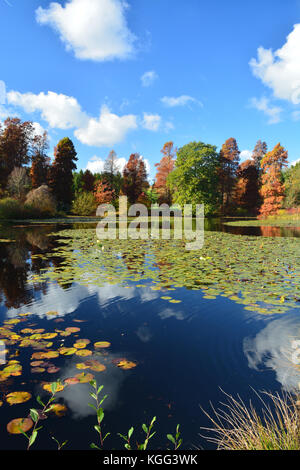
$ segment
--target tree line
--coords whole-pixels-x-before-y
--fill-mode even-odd
[[[258,140],[250,158],[245,161],[240,162],[240,152],[236,139],[231,137],[223,144],[219,153],[216,146],[200,142],[191,142],[177,149],[172,141],[166,142],[161,150],[161,160],[156,165],[155,181],[149,182],[144,160],[139,153],[132,153],[122,171],[119,167],[118,158],[114,150],[110,151],[104,163],[103,171],[95,174],[87,170],[77,171],[77,154],[72,140],[67,137],[61,139],[55,147],[53,159],[49,158],[49,139],[46,131],[41,135],[36,135],[32,121],[22,121],[18,118],[7,118],[0,129],[0,216],[19,213],[25,217],[40,215],[55,215],[59,213],[72,213],[76,215],[94,215],[98,205],[102,203],[111,203],[117,206],[119,196],[127,195],[129,204],[142,203],[149,206],[154,203],[178,204],[182,205],[187,203],[204,204],[207,215],[256,215],[261,217],[276,214],[281,207],[296,207],[300,205],[300,163],[288,169],[288,151],[279,143],[269,152],[265,141]]]

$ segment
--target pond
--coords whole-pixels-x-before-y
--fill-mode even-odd
[[[38,407],[36,397],[46,400],[50,396],[44,386],[59,379],[65,388],[57,394],[58,404],[65,405],[44,419],[34,449],[56,449],[52,436],[61,442],[67,440],[67,449],[89,449],[91,443],[97,441],[95,411],[88,405],[94,401],[89,394],[91,390],[88,380],[94,377],[107,396],[104,404],[104,432],[111,432],[104,445],[108,449],[122,449],[124,444],[118,433],[126,434],[131,425],[135,428],[133,440],[142,443],[141,425],[156,416],[156,433],[149,448],[165,449],[171,446],[165,435],[175,432],[176,424],[180,424],[184,448],[214,448],[202,435],[201,427],[211,426],[203,411],[224,401],[224,392],[260,404],[253,390],[275,392],[283,389],[293,391],[300,381],[300,232],[297,228],[269,227],[242,227],[225,225],[223,220],[206,221],[205,243],[201,250],[188,252],[180,240],[119,240],[98,242],[94,224],[1,225],[0,230],[0,449],[23,449],[27,446],[25,436],[8,433],[6,426],[13,419],[27,417],[30,409]],[[14,392],[28,392],[24,395],[10,395]]]

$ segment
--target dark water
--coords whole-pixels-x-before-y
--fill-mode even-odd
[[[211,402],[215,405],[224,400],[223,390],[229,394],[237,395],[258,405],[259,401],[251,389],[274,392],[282,389],[291,390],[300,380],[299,370],[290,366],[286,356],[292,355],[295,348],[290,340],[300,335],[299,309],[292,309],[283,315],[263,315],[245,310],[243,306],[227,298],[205,299],[202,292],[179,288],[172,292],[182,303],[168,304],[161,299],[161,293],[150,288],[146,281],[141,288],[138,282],[131,282],[129,289],[120,284],[97,286],[72,283],[30,283],[30,278],[50,268],[49,260],[34,255],[54,254],[58,244],[53,236],[48,235],[65,227],[50,225],[33,227],[19,226],[1,227],[0,238],[13,241],[0,243],[0,326],[7,320],[28,312],[32,314],[13,328],[16,333],[23,328],[41,328],[51,332],[71,326],[81,327],[80,333],[61,339],[61,344],[70,347],[77,338],[88,338],[92,343],[101,340],[109,341],[111,345],[99,359],[106,365],[106,371],[93,373],[99,384],[103,384],[108,397],[104,404],[105,415],[104,430],[111,433],[105,446],[110,449],[122,448],[123,444],[117,433],[126,433],[132,425],[137,429],[135,439],[141,443],[140,425],[157,415],[156,434],[150,448],[168,448],[166,433],[174,433],[176,425],[180,423],[185,448],[199,447],[214,448],[200,434],[202,427],[211,426],[201,408],[208,410]],[[46,396],[39,383],[73,376],[80,371],[74,367],[79,358],[74,356],[62,356],[49,360],[61,369],[57,374],[32,374],[30,365],[32,349],[9,345],[5,360],[18,359],[23,367],[22,375],[0,382],[0,401],[5,402],[0,409],[0,449],[24,449],[25,437],[9,435],[5,426],[11,419],[28,416],[29,408],[36,407],[35,396]],[[63,418],[51,417],[41,423],[45,427],[39,434],[35,449],[55,449],[55,444],[49,436],[54,435],[59,441],[68,440],[68,449],[88,449],[91,442],[97,440],[94,411],[88,406],[90,386],[86,383],[67,387],[59,394],[60,400],[69,409]],[[298,230],[267,227],[270,231],[263,232],[261,227],[233,227],[216,220],[207,222],[207,229],[245,235],[299,237]],[[24,404],[8,405],[4,396],[11,391],[30,391],[34,397]],[[115,365],[122,358],[137,362],[137,367],[125,371]],[[50,257],[52,267],[63,266],[63,257]],[[45,314],[50,311],[58,312],[52,317]],[[16,347],[19,355],[13,357]]]

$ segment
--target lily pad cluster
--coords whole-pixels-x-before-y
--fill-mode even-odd
[[[64,262],[32,277],[31,282],[36,283],[47,281],[57,282],[61,285],[69,285],[75,282],[84,285],[102,286],[106,284],[122,284],[126,287],[143,287],[151,285],[151,289],[162,291],[161,299],[171,303],[180,303],[179,299],[175,298],[167,292],[184,287],[191,290],[201,290],[205,299],[215,299],[217,295],[228,297],[233,301],[244,305],[246,309],[263,314],[283,313],[292,308],[300,308],[300,238],[264,238],[216,232],[205,232],[204,247],[200,250],[189,251],[185,249],[185,240],[97,240],[95,229],[86,229],[70,230],[66,229],[55,234],[58,246],[51,253],[42,255],[51,258],[56,256]]]

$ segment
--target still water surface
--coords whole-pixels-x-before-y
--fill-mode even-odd
[[[225,399],[221,390],[257,404],[258,400],[250,388],[274,392],[283,389],[292,390],[300,381],[295,342],[300,339],[300,303],[295,293],[292,301],[282,313],[280,303],[284,306],[285,298],[281,291],[272,308],[270,300],[264,307],[270,314],[263,314],[254,308],[245,310],[245,304],[234,300],[246,283],[254,296],[247,276],[237,278],[241,285],[236,284],[235,291],[225,295],[218,291],[206,294],[205,290],[194,287],[183,272],[183,281],[167,280],[168,272],[176,262],[169,259],[170,254],[156,258],[151,250],[122,252],[120,247],[111,255],[114,265],[113,272],[97,283],[95,272],[102,276],[110,261],[101,262],[101,253],[94,259],[84,257],[79,246],[72,248],[73,262],[67,249],[70,231],[78,232],[83,240],[86,233],[94,232],[94,225],[43,225],[38,226],[1,226],[0,231],[0,327],[9,325],[8,320],[22,320],[11,324],[11,331],[19,335],[20,339],[10,339],[3,333],[0,340],[0,373],[12,359],[22,365],[22,375],[10,376],[0,382],[0,449],[25,449],[25,437],[7,434],[6,425],[11,419],[27,416],[30,408],[37,407],[35,399],[37,395],[48,396],[40,384],[58,379],[63,380],[82,372],[93,374],[108,396],[104,404],[105,415],[104,430],[111,433],[105,444],[108,449],[124,448],[117,432],[125,434],[132,425],[137,429],[135,439],[141,443],[140,425],[157,415],[156,433],[151,447],[167,449],[166,433],[174,433],[176,425],[180,423],[185,448],[213,448],[199,433],[210,424],[200,407],[208,410],[211,402],[216,405]],[[34,447],[40,449],[55,449],[55,443],[49,438],[52,434],[60,441],[68,440],[67,449],[88,449],[91,442],[96,442],[94,411],[87,405],[93,401],[89,396],[90,384],[68,385],[58,396],[59,402],[66,405],[68,413],[63,417],[52,416],[42,422],[43,428]],[[239,238],[245,237],[246,243],[257,243],[251,237],[261,237],[262,244],[270,236],[275,247],[279,240],[287,240],[297,255],[296,266],[287,268],[288,275],[299,274],[299,229],[271,227],[232,227],[217,221],[206,222],[208,233],[216,233],[227,240],[226,250]],[[32,371],[32,353],[48,349],[38,345],[26,347],[20,345],[26,328],[58,333],[48,351],[56,351],[63,346],[70,347],[78,340],[83,338],[91,341],[86,347],[92,354],[87,357],[61,355],[45,361],[60,369],[55,373]],[[33,399],[22,404],[9,405],[4,397],[13,391],[29,391]],[[76,364],[92,359],[100,361],[105,367],[105,371],[78,370]],[[117,366],[123,358],[134,363],[136,367],[126,370]],[[225,269],[221,259],[225,249],[219,246],[220,266],[210,268],[222,273]],[[107,341],[112,345],[108,348],[100,349],[92,347],[96,341]],[[68,336],[61,335],[69,326],[81,329]],[[272,285],[263,272],[259,284]],[[84,282],[82,268],[87,275],[93,271],[93,279]],[[191,270],[198,270],[193,257]],[[72,264],[78,264],[77,271],[72,271]],[[161,274],[165,286],[159,285]],[[67,230],[64,245],[62,235]],[[184,268],[174,265],[179,272]],[[226,289],[226,275],[223,282]],[[244,261],[247,266],[247,254]]]

